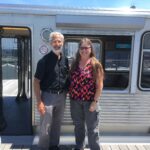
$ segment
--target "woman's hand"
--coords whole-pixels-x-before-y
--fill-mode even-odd
[[[44,101],[39,101],[38,104],[37,108],[38,106],[38,110],[42,116],[43,115],[45,114],[45,106],[43,102]]]
[[[96,109],[97,105],[96,101],[93,101],[90,106],[89,110],[90,112],[94,112]]]

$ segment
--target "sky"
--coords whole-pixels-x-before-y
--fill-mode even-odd
[[[0,0],[0,4],[19,4],[36,5],[54,6],[73,7],[85,8],[87,7],[92,8],[90,7],[99,8],[129,8],[133,5],[135,5],[137,9],[146,9],[150,10],[150,0]]]

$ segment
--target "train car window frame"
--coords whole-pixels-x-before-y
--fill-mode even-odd
[[[150,44],[148,43],[147,42],[148,39],[150,41],[150,31],[148,31],[144,33],[142,37],[141,44],[141,50],[139,70],[139,79],[138,86],[140,90],[149,91],[150,91],[150,76],[149,78],[150,74],[150,59],[149,58],[148,63],[144,62],[147,61],[146,58],[147,56],[145,55],[149,55],[148,58],[150,57]],[[149,39],[144,38],[148,35],[149,37]],[[149,68],[145,68],[148,67],[149,67]]]
[[[65,35],[64,54],[66,55],[68,46],[67,48],[66,42],[73,42],[73,44],[80,40],[81,38],[86,37],[90,38],[92,41],[93,43],[93,40],[98,41],[100,42],[100,46],[99,59],[103,66],[105,74],[104,86],[104,90],[106,91],[110,91],[125,92],[129,91],[130,81],[131,63],[132,47],[132,43],[133,37],[129,35],[105,35],[93,36],[89,35],[85,36],[81,35]],[[110,63],[111,65],[113,61],[117,61],[116,57],[120,58],[119,59],[117,63],[117,65],[119,65],[117,69],[113,70],[111,68],[107,68],[105,67],[110,64],[108,62],[109,60],[111,61]],[[107,44],[108,41],[112,41],[114,42],[114,46],[112,49],[112,45],[109,43]],[[69,57],[69,64],[71,64],[72,60],[73,59]],[[109,53],[108,55],[110,54],[111,58],[107,57],[107,60],[106,57],[107,53]],[[108,52],[110,51],[109,50],[113,52],[113,54],[113,55]],[[114,52],[115,50],[116,52],[115,54]]]
[[[27,49],[25,42],[26,41],[28,41],[24,39],[24,42],[22,41],[21,40],[19,45],[19,41],[18,38],[19,40],[22,36],[24,38],[28,36],[28,37],[30,40],[28,42],[28,48],[30,49],[28,53],[30,55],[30,59],[28,61],[29,65],[30,64],[28,72],[29,71],[30,73],[28,73],[28,77],[29,77],[31,81],[30,81],[31,83],[28,84],[30,84],[27,88],[26,90],[30,90],[30,93],[26,95],[28,96],[26,97],[32,97],[32,91],[31,87],[32,79],[31,71],[32,73],[32,52],[31,35],[32,37],[31,29],[29,27],[25,26],[0,26],[0,32],[2,41],[3,39],[5,40],[10,39],[14,40],[14,44],[18,45],[17,46],[16,49],[17,51],[20,47],[21,49],[20,45],[21,44],[23,44],[25,49],[26,47]],[[17,55],[23,55],[19,53],[21,52],[20,51],[19,52],[18,50]],[[27,66],[26,62],[24,66],[23,68],[24,68],[28,67]],[[17,67],[18,71],[20,69],[22,69],[22,67]],[[18,82],[22,82],[20,80],[23,78],[19,79],[18,78]],[[3,92],[4,96],[8,96],[4,93]],[[17,91],[19,91],[19,87],[18,86]],[[19,60],[17,60],[17,63],[19,63]],[[19,78],[19,75],[16,76]],[[5,30],[7,31],[5,34]],[[22,61],[21,64],[23,64]],[[26,93],[28,93],[27,91]],[[17,96],[18,98],[18,95]]]

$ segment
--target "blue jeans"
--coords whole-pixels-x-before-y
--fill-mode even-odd
[[[99,115],[98,109],[98,105],[97,103],[97,108],[94,112],[90,112],[89,109],[91,102],[88,102],[76,100],[71,100],[70,105],[71,103],[71,115],[73,122],[74,126],[75,124],[74,133],[75,131],[76,147],[77,149],[81,149],[85,147],[85,134],[86,132],[85,123],[87,128],[88,142],[89,146],[91,150],[100,150],[99,141],[99,120],[98,113]]]
[[[66,96],[66,92],[64,92],[58,95],[59,94],[54,94],[46,92],[42,92],[42,98],[45,105],[46,112],[45,113],[42,117],[41,115],[40,126],[39,141],[38,145],[42,150],[46,150],[51,146],[55,146],[59,145],[60,136],[61,122],[63,117],[65,105]]]

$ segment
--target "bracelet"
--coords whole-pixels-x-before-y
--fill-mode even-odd
[[[97,103],[99,101],[95,100],[93,102]]]

